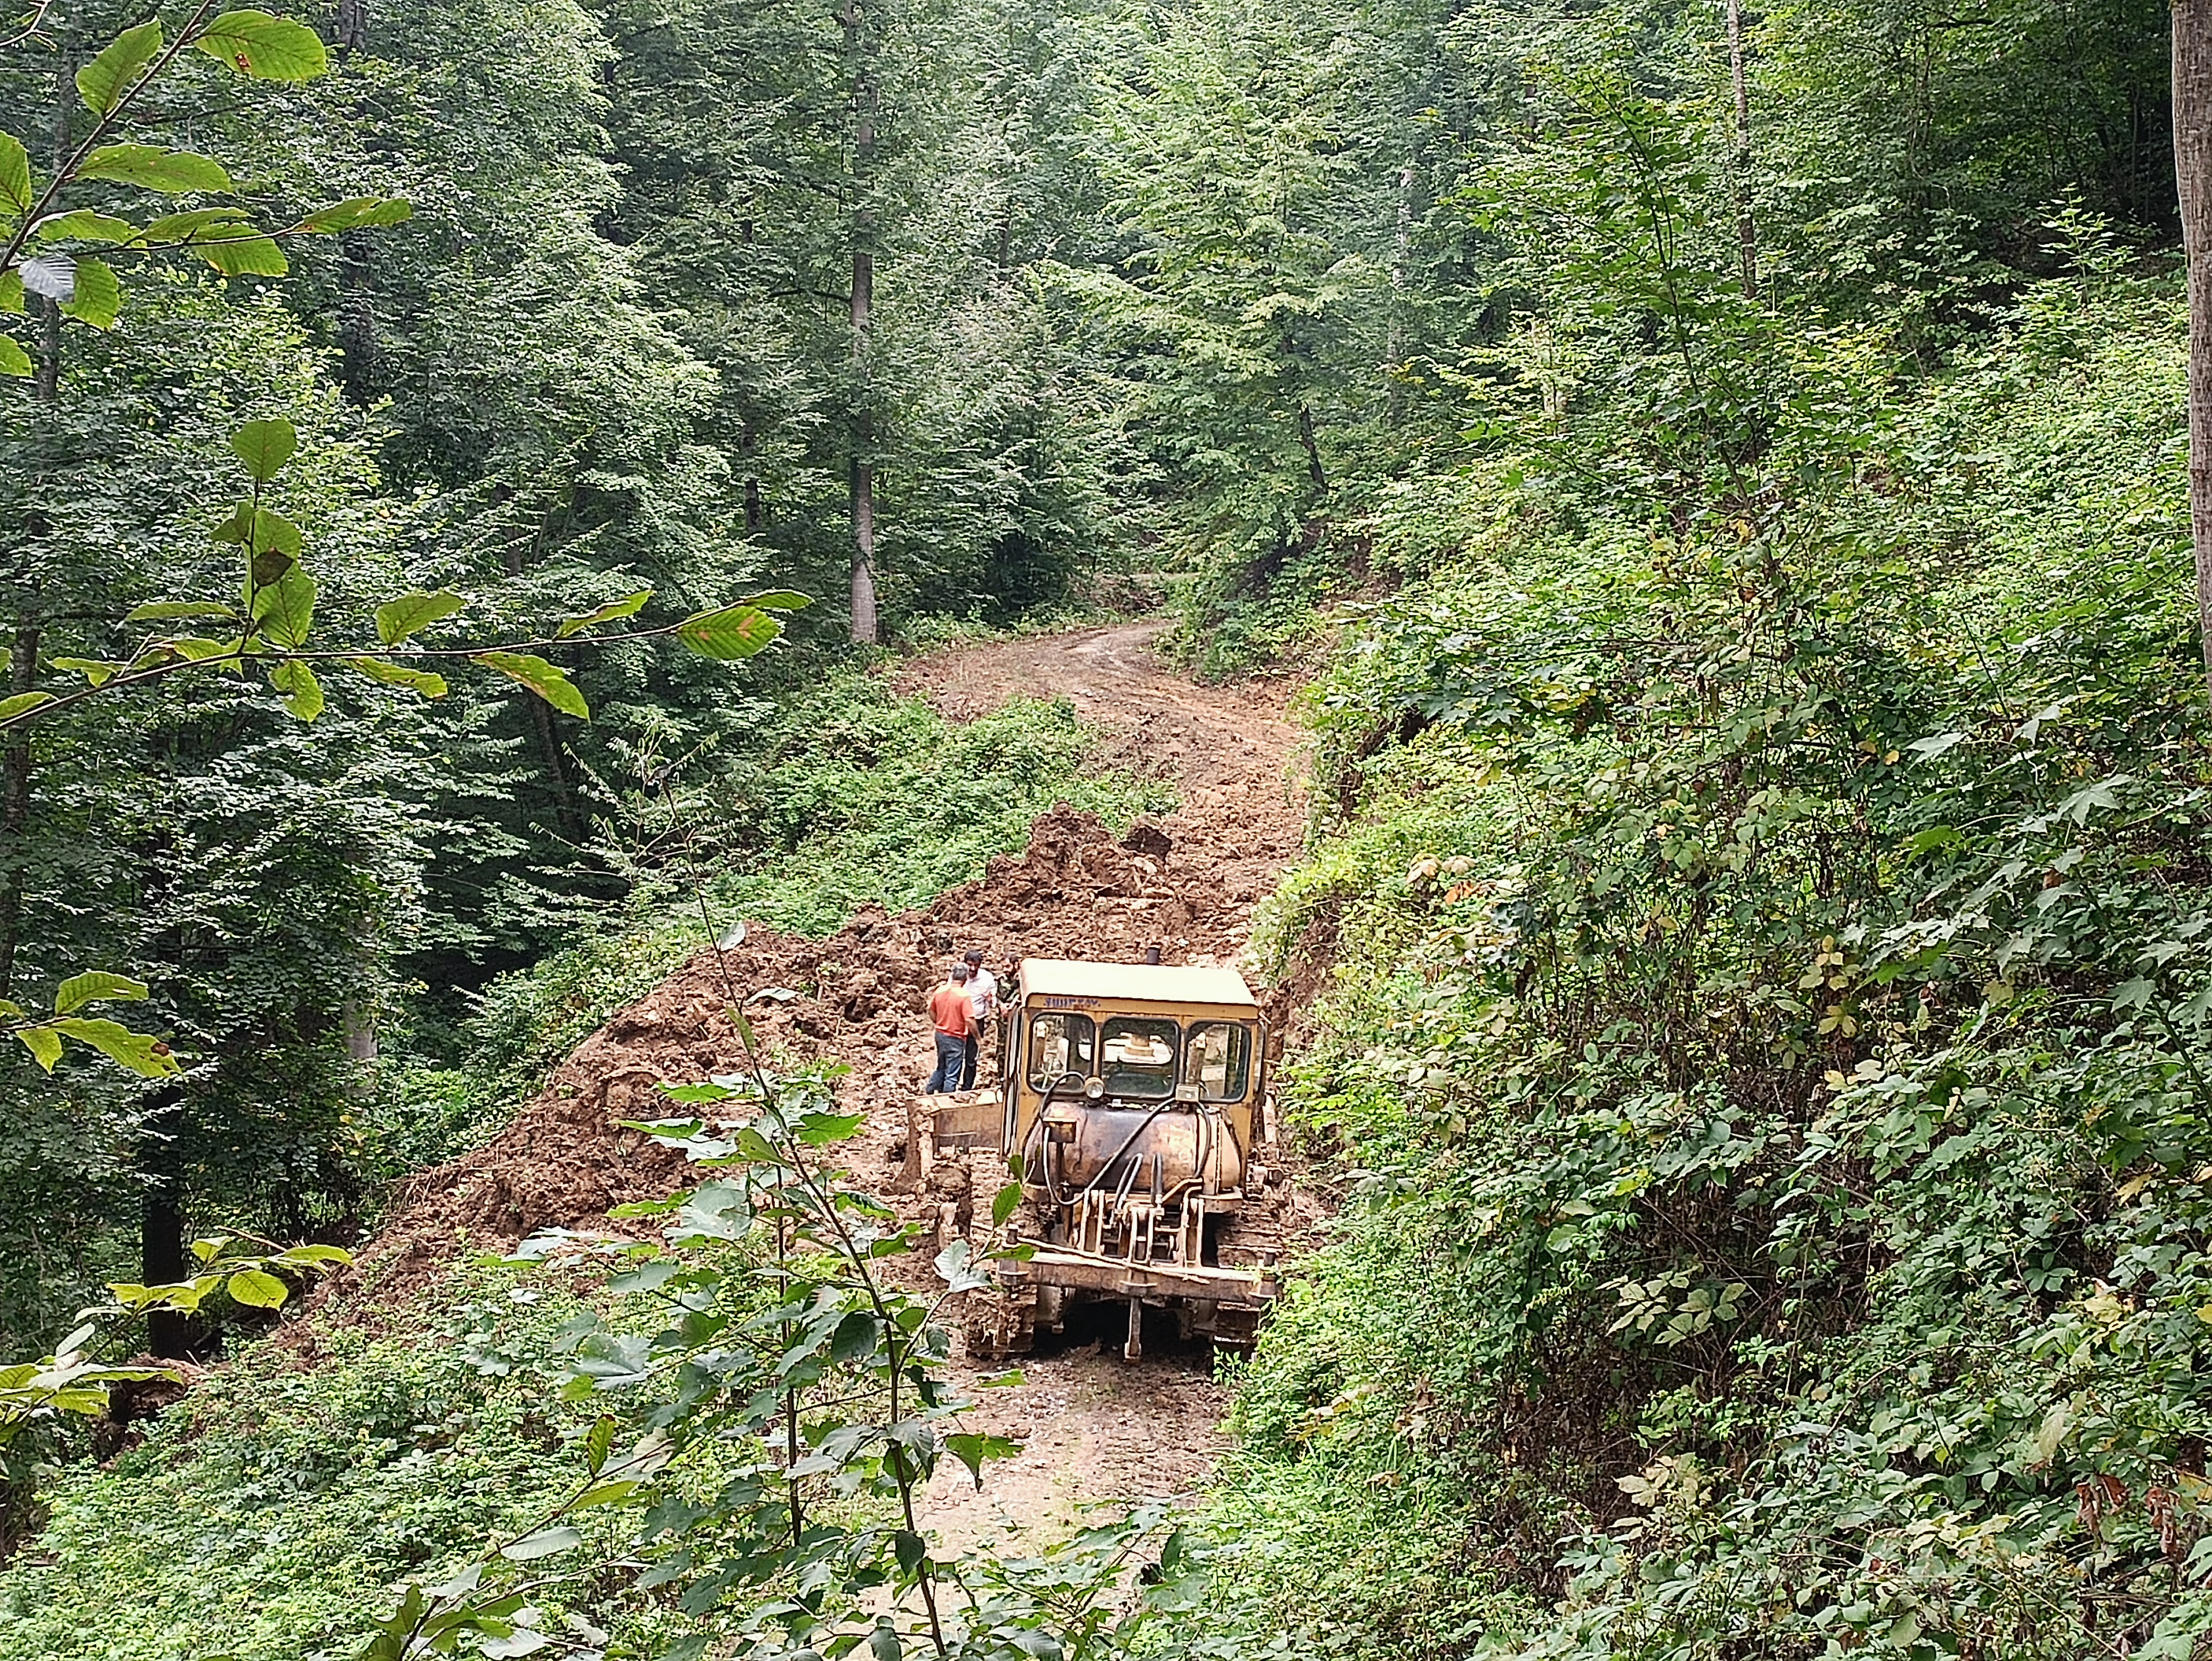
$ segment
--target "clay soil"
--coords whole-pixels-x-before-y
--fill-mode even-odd
[[[1064,697],[1103,731],[1103,759],[1171,780],[1182,805],[1173,816],[1118,837],[1094,818],[1060,807],[1037,820],[1024,852],[994,857],[985,875],[915,912],[863,912],[829,940],[805,940],[751,927],[719,952],[708,947],[578,1048],[506,1129],[480,1149],[414,1178],[348,1285],[327,1290],[349,1303],[392,1305],[421,1293],[456,1260],[551,1227],[604,1230],[611,1207],[665,1194],[688,1180],[682,1160],[617,1122],[668,1116],[657,1086],[740,1069],[744,1057],[726,1012],[733,989],[772,1057],[830,1056],[848,1065],[845,1104],[868,1115],[863,1136],[846,1147],[854,1177],[865,1186],[899,1188],[908,1106],[933,1064],[925,1000],[954,952],[980,946],[994,966],[1022,955],[1139,960],[1154,946],[1167,963],[1232,963],[1249,940],[1253,908],[1297,849],[1303,819],[1285,684],[1201,688],[1173,673],[1152,650],[1162,624],[1134,624],[949,649],[908,661],[895,678],[960,720],[1018,697]],[[976,1425],[1018,1438],[1024,1453],[992,1467],[979,1494],[961,1469],[941,1476],[929,1500],[930,1523],[950,1543],[968,1544],[1017,1529],[1060,1529],[1089,1501],[1178,1494],[1200,1483],[1218,1451],[1222,1399],[1205,1355],[1166,1352],[1133,1366],[1121,1360],[1119,1330],[1027,1360],[1021,1384],[981,1391]]]

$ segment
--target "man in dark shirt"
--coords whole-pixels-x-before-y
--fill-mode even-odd
[[[937,1065],[925,1086],[926,1094],[953,1092],[962,1088],[969,1039],[978,1030],[969,990],[968,965],[964,962],[953,964],[945,983],[938,988],[930,999],[929,1008],[934,1029]]]

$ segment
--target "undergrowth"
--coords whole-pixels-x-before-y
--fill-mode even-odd
[[[79,1463],[53,1475],[43,1495],[51,1518],[25,1553],[0,1573],[0,1652],[14,1661],[313,1661],[358,1652],[364,1611],[380,1606],[395,1579],[459,1566],[494,1535],[520,1532],[568,1494],[574,1475],[551,1454],[581,1437],[591,1421],[547,1390],[535,1360],[580,1306],[572,1297],[501,1271],[475,1271],[450,1291],[430,1317],[383,1332],[316,1318],[311,1354],[272,1344],[252,1345],[145,1427],[143,1439],[101,1467]]]
[[[1601,1658],[2191,1656],[2210,1629],[2212,1430],[2212,770],[2191,626],[2176,295],[2106,268],[2030,291],[1985,350],[1941,379],[1866,383],[1845,365],[1799,365],[1807,423],[1770,428],[1764,494],[1717,496],[1668,527],[1533,453],[1470,478],[1494,505],[1467,514],[1459,551],[1393,598],[1346,612],[1337,662],[1313,691],[1324,834],[1274,902],[1266,934],[1282,970],[1327,972],[1286,1082],[1293,1123],[1335,1166],[1347,1207],[1270,1324],[1236,1406],[1242,1441],[1211,1503],[1231,1586],[1267,1597],[1271,1628],[1322,1651]],[[1609,436],[1624,470],[1661,442],[1626,427]]]

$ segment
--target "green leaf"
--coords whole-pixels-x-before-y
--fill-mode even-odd
[[[0,132],[0,199],[20,213],[27,211],[32,204],[32,184],[27,153],[22,143],[9,133]]]
[[[249,548],[257,555],[273,551],[284,557],[276,566],[264,571],[257,566],[257,581],[274,581],[286,565],[297,557],[303,544],[301,528],[288,518],[266,508],[255,512],[249,503],[241,503],[235,512],[210,532],[210,540]]]
[[[53,1030],[85,1044],[143,1078],[157,1079],[173,1075],[181,1070],[162,1041],[151,1036],[132,1032],[117,1022],[98,1019],[65,1018],[52,1022]]]
[[[201,601],[163,601],[147,603],[136,607],[123,618],[125,624],[143,622],[214,618],[229,619],[237,618],[235,608],[220,602]]]
[[[608,1416],[602,1416],[595,1421],[586,1439],[586,1464],[589,1473],[595,1475],[604,1468],[617,1428],[616,1420]]]
[[[306,82],[325,74],[329,67],[328,53],[319,37],[305,25],[254,9],[228,12],[216,18],[193,40],[195,46],[252,78],[286,82]]]
[[[563,670],[535,655],[500,651],[489,651],[475,654],[474,660],[492,667],[523,685],[557,709],[581,719],[590,719],[587,703]]]
[[[87,971],[65,979],[58,989],[54,1007],[56,1014],[65,1015],[95,1001],[144,1000],[150,995],[146,983],[106,971]]]
[[[192,246],[211,266],[228,276],[281,277],[289,272],[289,262],[274,239],[257,233],[234,237],[196,240]]]
[[[277,1260],[283,1262],[342,1266],[354,1262],[353,1254],[343,1248],[327,1244],[309,1244],[291,1247],[278,1254]]]
[[[387,226],[399,223],[411,217],[411,204],[403,199],[362,197],[330,204],[309,215],[297,224],[297,230],[311,233],[330,233],[363,228]]]
[[[252,421],[240,426],[231,435],[231,447],[242,463],[248,476],[257,483],[267,483],[273,479],[297,449],[297,433],[290,421],[278,417]]]
[[[234,206],[218,206],[191,210],[156,218],[137,233],[136,240],[143,246],[150,246],[187,244],[211,236],[236,235],[252,231],[251,221],[244,210]]]
[[[123,297],[120,282],[111,267],[101,259],[80,257],[76,261],[74,295],[60,307],[64,314],[103,330],[112,325],[120,311]]]
[[[782,633],[781,625],[768,612],[746,603],[696,614],[678,625],[678,637],[696,654],[719,660],[736,660],[750,657],[767,647]]]
[[[0,274],[0,311],[16,315],[25,315],[25,292],[20,271],[12,269]]]
[[[20,344],[3,333],[0,333],[0,374],[20,377],[29,377],[33,372],[33,365],[27,353]]]
[[[232,186],[227,171],[213,159],[191,152],[142,144],[116,144],[96,149],[81,167],[76,177],[136,186],[168,194],[228,191]]]
[[[109,244],[129,242],[139,234],[137,228],[127,221],[87,208],[46,216],[33,226],[28,236],[33,240],[73,240]]]
[[[222,640],[202,636],[182,636],[168,637],[159,643],[160,647],[188,661],[197,662],[239,654],[240,642],[234,640]]]
[[[53,694],[42,691],[27,691],[0,699],[0,721],[9,721],[55,701]]]
[[[567,618],[557,627],[556,638],[567,638],[585,629],[605,622],[633,617],[649,601],[654,590],[647,588],[601,605],[591,612]]]
[[[386,647],[398,644],[427,626],[463,608],[466,602],[460,594],[443,590],[432,593],[417,592],[380,605],[376,611],[376,625],[380,639]]]
[[[252,617],[267,639],[278,646],[295,648],[304,645],[311,630],[317,585],[305,571],[294,565],[275,581],[256,590]]]
[[[159,21],[149,21],[125,31],[76,73],[75,83],[87,106],[96,115],[105,115],[113,109],[121,95],[161,51],[165,40]]]
[[[49,1027],[42,1025],[19,1027],[15,1034],[29,1050],[45,1072],[52,1074],[63,1055],[62,1038]]]
[[[514,1561],[528,1561],[550,1555],[580,1544],[582,1536],[575,1528],[562,1524],[538,1530],[502,1548],[501,1555]]]
[[[70,656],[51,659],[51,666],[58,670],[82,674],[92,686],[101,686],[126,666],[112,661],[91,660]]]
[[[381,684],[403,688],[432,698],[445,697],[448,689],[445,678],[434,672],[419,670],[369,656],[358,656],[343,660],[349,668]]]
[[[325,699],[319,682],[307,662],[287,660],[277,665],[270,673],[270,685],[286,695],[286,705],[290,713],[301,721],[313,722],[324,710]]]
[[[864,1114],[837,1115],[817,1111],[807,1113],[800,1117],[793,1129],[797,1140],[802,1144],[811,1147],[827,1146],[849,1138],[858,1131],[866,1118]]]
[[[988,1458],[1013,1457],[1023,1451],[1020,1444],[1001,1436],[965,1433],[951,1434],[945,1437],[945,1449],[969,1468],[976,1484],[980,1489],[983,1463]]]
[[[763,609],[792,611],[802,609],[812,604],[811,598],[797,591],[781,590],[770,592],[750,597],[744,604]]]
[[[1002,1187],[994,1196],[991,1208],[991,1217],[994,1226],[1003,1225],[1018,1208],[1024,1197],[1024,1184],[1017,1180]]]
[[[229,1275],[225,1288],[234,1301],[249,1307],[272,1309],[280,1307],[289,1299],[289,1289],[281,1279],[260,1269],[246,1269]]]

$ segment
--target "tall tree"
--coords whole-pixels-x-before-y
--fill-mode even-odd
[[[2185,261],[2189,316],[2189,478],[2197,605],[2209,688],[2212,686],[2212,0],[2173,0],[2172,16],[2173,150]]]

